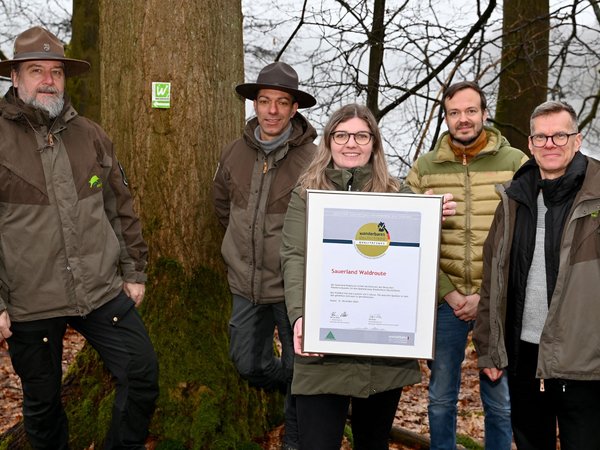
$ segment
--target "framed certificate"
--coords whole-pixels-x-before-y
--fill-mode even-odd
[[[338,354],[428,359],[433,359],[442,209],[443,196],[384,193],[307,190],[307,214],[304,315],[304,338],[303,351],[309,353]]]

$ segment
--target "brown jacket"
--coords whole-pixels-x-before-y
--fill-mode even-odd
[[[222,255],[228,267],[228,281],[232,292],[259,304],[284,302],[284,294],[280,263],[281,232],[291,193],[296,185],[298,178],[308,166],[317,151],[313,142],[317,132],[301,114],[296,113],[292,120],[292,133],[285,145],[266,155],[253,135],[258,123],[256,118],[249,121],[245,128],[243,137],[226,146],[222,152],[214,181],[213,196],[217,217],[226,230],[222,245]]]
[[[56,120],[50,120],[45,112],[28,106],[16,98],[12,87],[0,104],[0,229],[0,311],[6,308],[12,321],[28,321],[68,315],[85,315],[115,297],[121,291],[123,280],[144,283],[147,249],[141,235],[141,226],[133,211],[131,198],[123,172],[116,159],[111,141],[97,124],[78,115],[67,100],[62,113]]]
[[[588,164],[584,182],[567,217],[560,244],[560,260],[557,280],[540,340],[536,378],[556,378],[578,380],[600,380],[600,332],[597,327],[600,320],[600,304],[597,288],[600,272],[600,162],[588,157]],[[510,257],[515,229],[515,218],[518,204],[504,193],[507,185],[497,187],[502,198],[484,246],[484,275],[473,338],[478,355],[479,368],[493,367],[504,368],[509,364],[505,342],[507,305],[510,300],[507,290],[510,266]]]

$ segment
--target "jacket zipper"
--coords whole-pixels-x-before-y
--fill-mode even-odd
[[[467,230],[469,230],[468,234],[469,238],[466,241],[464,251],[465,262],[464,279],[465,288],[467,293],[472,294],[473,292],[473,283],[471,265],[472,265],[471,252],[471,247],[472,236],[474,232],[471,228],[471,222],[473,203],[472,195],[473,195],[470,177],[470,169],[466,159],[466,154],[463,154],[463,161],[465,181],[465,192],[470,193],[465,196],[465,235]]]
[[[252,297],[252,303],[257,304],[258,302],[256,293],[254,292],[255,288],[256,264],[256,243],[255,239],[256,227],[256,222],[258,214],[258,207],[257,207],[254,212],[252,224],[251,234],[252,246],[252,260],[253,266],[251,275],[250,286],[250,290]],[[263,167],[261,181],[260,180],[259,192],[256,204],[257,206],[260,204],[261,199],[264,194],[263,189],[265,179],[268,169],[268,165],[266,157],[263,163]]]

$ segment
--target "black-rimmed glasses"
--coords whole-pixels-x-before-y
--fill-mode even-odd
[[[356,144],[361,145],[367,145],[371,141],[373,134],[369,132],[361,132],[351,133],[344,131],[336,131],[331,134],[331,136],[334,142],[339,145],[343,145],[347,143],[352,135]]]
[[[529,137],[531,142],[534,147],[544,147],[550,138],[554,145],[559,147],[563,146],[567,144],[570,137],[578,134],[578,132],[568,133],[560,132],[550,136],[542,134],[536,134]]]

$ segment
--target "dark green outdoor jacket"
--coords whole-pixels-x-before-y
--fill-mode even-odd
[[[420,382],[421,376],[418,362],[413,359],[327,355],[323,357],[301,357],[295,354],[294,373],[291,393],[298,395],[333,394],[365,398],[373,394]],[[306,208],[305,196],[301,196],[299,187],[293,191],[284,223],[281,254],[285,288],[285,300],[291,325],[303,315]],[[370,165],[355,170],[354,175],[345,170],[327,169],[327,176],[336,185],[338,190],[347,190],[348,181],[353,177],[352,190],[359,191],[371,174]],[[408,188],[402,192],[412,192]]]

